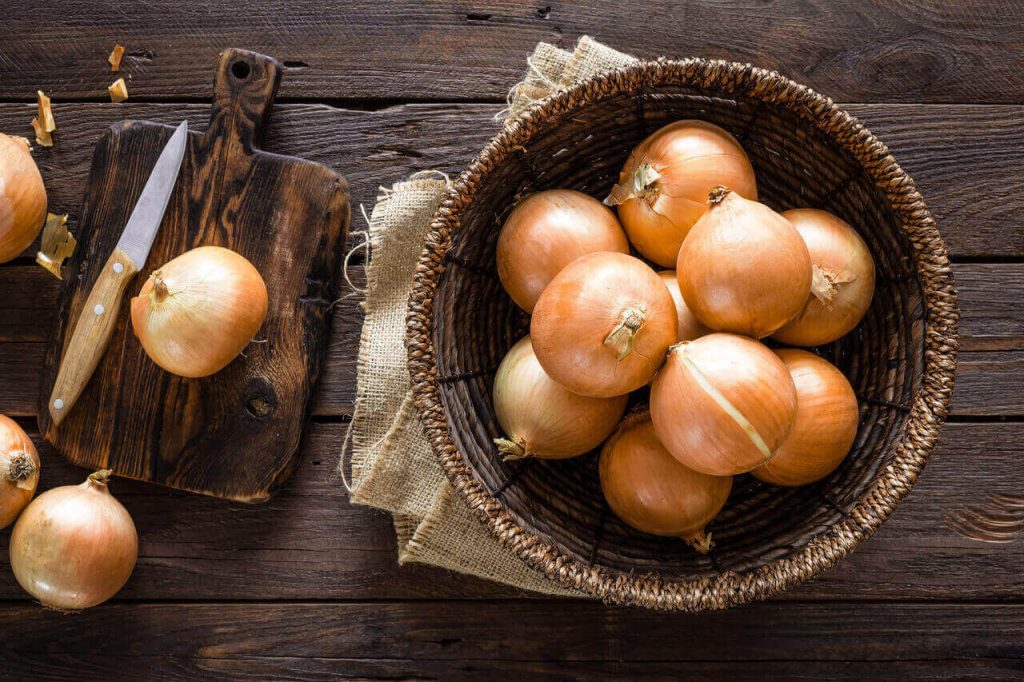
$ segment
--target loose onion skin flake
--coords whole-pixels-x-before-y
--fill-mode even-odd
[[[14,421],[4,415],[0,415],[0,528],[4,528],[12,523],[31,500],[38,485],[40,465],[39,455],[32,441],[21,427]]]
[[[873,297],[875,282],[875,265],[868,246],[856,231],[843,220],[825,211],[814,209],[793,209],[780,214],[791,223],[806,243],[812,263],[811,295],[798,315],[782,328],[773,334],[773,338],[783,343],[801,346],[815,346],[832,342],[852,331],[865,315]]]
[[[22,253],[35,239],[45,223],[47,204],[47,194],[38,168],[24,139],[0,134],[0,263],[9,261]]]
[[[496,373],[493,389],[493,398],[496,416],[507,437],[494,440],[507,460],[534,457],[546,459],[561,459],[581,455],[599,446],[615,428],[626,407],[628,396],[605,398],[590,398],[574,394],[549,378],[537,360],[528,335],[515,344],[506,355]]]
[[[797,394],[797,411],[794,426],[771,460],[752,471],[753,475],[763,481],[782,486],[801,486],[818,481],[834,471],[850,450],[857,433],[859,414],[856,396],[848,381],[840,371],[821,357],[800,349],[782,349],[774,351],[785,364],[793,379]]]
[[[676,460],[658,440],[649,416],[642,413],[628,416],[602,449],[599,468],[602,490],[609,505],[618,517],[634,528],[653,535],[681,537],[704,554],[711,547],[711,537],[704,532],[705,527],[719,512],[728,498],[732,485],[732,477],[708,476],[687,467]]]
[[[677,315],[677,342],[694,340],[712,332],[709,328],[702,324],[693,314],[686,305],[679,288],[676,271],[672,270],[658,272],[658,276],[662,279],[671,294],[676,307]]]
[[[531,338],[538,361],[550,377],[572,392],[589,397],[609,397],[623,395],[646,385],[664,360],[665,352],[675,340],[677,329],[676,309],[670,294],[654,270],[637,258],[619,253],[603,252],[581,257],[563,269],[541,294],[531,320]]]
[[[531,195],[517,205],[506,220],[498,240],[496,258],[499,277],[503,285],[516,304],[531,313],[542,291],[565,266],[581,256],[596,252],[611,251],[629,254],[629,245],[626,235],[614,213],[599,201],[585,194],[569,190],[548,190]]]
[[[757,193],[754,171],[744,150],[727,131],[711,123],[697,120],[681,120],[663,127],[649,136],[632,151],[621,172],[618,183],[605,200],[605,204],[617,206],[618,215],[635,248],[648,259],[664,267],[675,267],[679,248],[692,227],[707,210],[706,200],[709,191],[718,184],[729,187],[742,196],[756,201]]]
[[[708,195],[709,210],[692,229],[679,252],[677,274],[681,292],[687,305],[702,323],[714,330],[761,338],[772,334],[794,318],[806,303],[810,292],[812,271],[809,252],[801,236],[785,218],[763,204],[745,199],[727,188],[718,187]]]
[[[709,475],[724,476],[747,472],[770,460],[793,426],[797,410],[797,397],[795,385],[785,364],[765,346],[749,338],[731,334],[714,333],[693,341],[678,344],[671,349],[665,364],[652,383],[650,409],[656,433],[668,451],[686,466]]]

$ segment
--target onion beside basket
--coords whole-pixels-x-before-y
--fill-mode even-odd
[[[769,597],[830,567],[877,529],[912,485],[933,448],[952,391],[958,342],[955,288],[945,247],[920,194],[881,141],[828,99],[773,72],[742,64],[696,59],[646,62],[598,76],[533,106],[492,140],[457,180],[436,215],[417,272],[408,321],[409,364],[418,406],[429,438],[449,478],[495,536],[524,561],[553,579],[613,603],[692,611],[727,607]],[[854,331],[838,341],[815,349],[847,375],[860,401],[860,422],[852,451],[836,471],[819,482],[799,488],[777,488],[747,476],[737,478],[726,506],[710,525],[716,546],[704,557],[677,540],[658,538],[630,529],[607,510],[599,485],[596,453],[565,461],[503,461],[490,439],[501,435],[489,395],[493,374],[506,351],[527,332],[528,318],[504,292],[494,269],[499,228],[518,196],[541,189],[564,188],[604,197],[632,149],[652,131],[680,119],[701,119],[721,126],[737,138],[749,156],[757,178],[759,199],[777,211],[811,206],[832,212],[854,227],[866,243],[878,267],[875,295],[867,315]]]

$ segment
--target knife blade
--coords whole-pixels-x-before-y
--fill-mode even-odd
[[[187,146],[188,129],[187,121],[179,125],[160,154],[115,248],[99,275],[80,313],[69,342],[64,351],[49,402],[49,412],[54,426],[59,426],[77,401],[99,363],[111,338],[127,285],[143,267],[158,231],[178,177]]]

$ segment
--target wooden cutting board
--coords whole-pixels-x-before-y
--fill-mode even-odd
[[[143,121],[125,121],[107,130],[96,147],[77,235],[79,244],[75,257],[65,265],[58,321],[49,344],[40,396],[39,425],[47,440],[75,464],[91,468],[112,468],[116,474],[195,492],[247,502],[266,501],[291,471],[326,344],[329,312],[336,293],[349,216],[348,190],[342,176],[316,163],[262,151],[259,147],[280,80],[281,66],[269,57],[237,49],[222,53],[215,81],[211,120],[206,134],[191,134],[180,177],[145,267],[128,287],[110,345],[81,397],[58,429],[51,424],[47,403],[65,346],[92,285],[114,247],[155,162],[174,128]],[[235,250],[250,260],[264,277],[269,295],[269,312],[262,328],[240,357],[214,376],[186,380],[163,371],[148,358],[133,333],[129,317],[129,302],[153,271],[172,258],[200,245],[219,245]]]

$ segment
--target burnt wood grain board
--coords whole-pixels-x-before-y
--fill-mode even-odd
[[[598,604],[556,601],[471,603],[293,604],[121,604],[71,618],[28,605],[0,607],[4,620],[18,623],[18,636],[5,659],[5,670],[15,677],[66,674],[71,666],[76,679],[194,679],[202,675],[241,674],[279,679],[328,679],[331,675],[399,679],[531,679],[538,672],[546,679],[586,679],[585,674],[631,680],[648,671],[672,680],[738,672],[741,678],[775,679],[804,674],[814,679],[851,678],[854,670],[891,679],[894,672],[948,679],[933,661],[959,671],[961,675],[1018,677],[1024,669],[1024,605],[898,604],[767,604],[697,615],[608,608]]]
[[[584,32],[619,49],[643,56],[699,56],[730,59],[775,69],[840,101],[977,102],[1021,102],[1024,84],[1018,75],[1024,67],[1024,10],[1016,2],[925,0],[915,2],[800,0],[793,2],[707,2],[655,0],[638,4],[629,0],[476,0],[400,0],[326,7],[316,0],[267,0],[245,3],[115,3],[104,0],[41,0],[10,5],[0,26],[0,64],[8,65],[0,86],[0,97],[31,98],[36,88],[48,83],[55,96],[104,99],[111,78],[105,59],[116,39],[128,48],[124,71],[133,77],[128,87],[134,97],[205,98],[217,50],[233,43],[278,56],[290,71],[282,93],[285,97],[330,98],[504,99],[508,87],[523,76],[526,58],[539,40],[570,48]]]
[[[954,258],[987,258],[1024,255],[1024,230],[1014,229],[1024,211],[1024,109],[1018,106],[876,105],[851,105],[847,108],[884,141],[921,190]],[[376,111],[362,111],[317,104],[277,105],[263,148],[289,154],[302,150],[303,157],[344,171],[351,188],[353,205],[371,209],[379,186],[389,186],[418,170],[437,169],[453,174],[462,170],[498,128],[492,117],[501,107],[493,104],[399,105]],[[186,117],[193,128],[202,130],[210,116],[207,104],[62,104],[58,99],[53,105],[59,127],[54,148],[35,148],[34,153],[48,189],[51,211],[72,214],[72,230],[78,217],[95,140],[112,124],[124,118],[173,124]],[[31,134],[29,123],[36,112],[31,105],[0,104],[0,132]]]
[[[149,257],[122,301],[113,337],[98,368],[75,405],[59,426],[51,422],[47,403],[74,325],[171,130],[155,122],[126,121],[109,128],[96,146],[78,230],[79,250],[67,265],[56,324],[46,353],[39,402],[39,428],[71,462],[91,468],[110,468],[120,475],[220,497],[253,502],[266,500],[291,471],[327,337],[326,319],[337,292],[338,271],[349,218],[346,184],[340,175],[317,163],[265,152],[259,149],[280,78],[278,62],[252,52],[228,49],[220,56],[209,125],[204,135],[191,134],[181,173]],[[149,274],[174,257],[200,245],[225,246],[248,258],[262,275],[269,293],[268,314],[255,342],[222,371],[200,380],[172,376],[149,360],[130,328],[129,303]]]
[[[1024,264],[963,263],[954,265],[962,312],[960,369],[952,405],[953,416],[1024,416],[1024,311],[1019,302],[1024,299]],[[0,383],[0,411],[17,417],[37,414],[38,378],[44,366],[44,347],[57,313],[58,282],[36,265],[0,265],[0,292],[12,292],[0,309],[4,313],[0,318],[0,376],[11,379]],[[319,416],[349,416],[355,395],[355,353],[363,320],[358,297],[339,298],[332,319],[322,374],[313,395],[312,413]],[[349,273],[354,284],[362,286],[362,266],[352,266]]]
[[[136,571],[117,599],[138,600],[300,600],[306,598],[343,600],[521,598],[530,594],[424,565],[397,566],[394,530],[387,513],[351,505],[335,471],[346,424],[314,424],[308,429],[295,475],[269,503],[258,506],[238,504],[122,479],[115,480],[111,489],[132,514],[140,533],[140,555]],[[828,572],[777,597],[777,601],[843,600],[995,600],[1024,601],[1024,527],[1013,542],[1002,544],[975,541],[959,534],[946,522],[949,513],[982,505],[991,494],[1019,494],[1024,487],[1022,424],[948,424],[936,450],[914,489],[876,534]],[[65,462],[47,444],[39,442],[43,469],[40,490],[81,481],[86,472]],[[25,597],[9,571],[0,570],[0,601]],[[0,556],[6,556],[7,530],[0,532]]]

